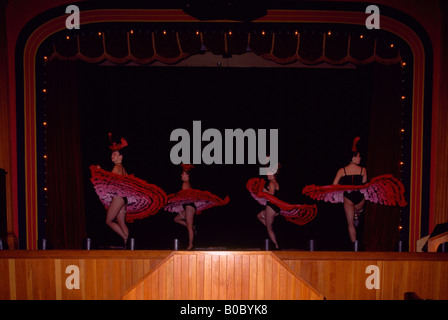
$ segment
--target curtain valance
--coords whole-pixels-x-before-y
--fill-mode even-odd
[[[314,65],[324,62],[334,65],[341,65],[347,63],[352,63],[357,65],[369,63],[374,61],[385,65],[398,63],[402,61],[398,46],[390,41],[357,33],[337,32],[293,31],[289,32],[247,31],[174,31],[158,30],[146,31],[129,29],[125,31],[104,31],[90,32],[61,36],[52,43],[48,59],[74,60],[79,59],[92,63],[96,63],[106,60],[120,64],[132,61],[139,64],[148,64],[158,61],[168,64],[174,64],[192,55],[204,53],[208,51],[225,58],[251,51],[264,58],[280,64],[289,64],[297,61],[309,65]]]

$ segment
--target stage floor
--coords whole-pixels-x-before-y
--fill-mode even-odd
[[[448,300],[448,253],[370,252],[280,251],[240,250],[236,251],[214,250],[188,251],[149,250],[5,250],[0,252],[0,300],[93,300],[116,299],[219,300],[281,300],[294,299],[383,300],[403,300],[406,292],[414,292],[423,299]]]

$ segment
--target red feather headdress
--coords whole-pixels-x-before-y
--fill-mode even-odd
[[[184,163],[181,164],[183,172],[187,172],[188,174],[193,168],[194,170],[194,165],[190,164],[182,164]]]
[[[110,133],[108,134],[110,143],[111,143],[109,147],[112,151],[118,151],[127,146],[129,146],[128,145],[127,141],[123,138],[122,137],[120,143],[112,142],[112,133]]]
[[[355,152],[359,151],[358,150],[357,145],[358,141],[359,143],[360,137],[355,137],[353,141],[352,147],[352,151]]]

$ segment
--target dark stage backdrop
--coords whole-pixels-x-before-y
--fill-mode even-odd
[[[361,137],[360,147],[363,154],[363,165],[376,166],[377,159],[381,159],[382,166],[375,174],[392,173],[390,167],[398,162],[395,154],[381,151],[380,140],[394,132],[399,132],[400,121],[395,118],[383,122],[383,116],[389,117],[391,107],[399,113],[400,104],[390,103],[388,96],[396,96],[400,82],[399,66],[384,67],[374,64],[353,68],[262,68],[118,66],[101,66],[79,62],[53,61],[61,67],[49,68],[48,80],[57,79],[51,73],[64,72],[66,79],[76,79],[77,97],[59,96],[59,110],[67,110],[67,117],[75,121],[72,108],[78,107],[79,125],[79,140],[75,143],[79,151],[82,182],[71,179],[72,187],[84,195],[85,211],[80,207],[77,214],[84,217],[77,223],[84,224],[87,236],[91,237],[96,247],[120,243],[120,239],[105,225],[105,212],[90,182],[89,165],[98,164],[107,170],[112,170],[107,132],[112,132],[115,138],[125,137],[130,144],[124,164],[128,172],[160,187],[168,194],[179,190],[181,168],[170,162],[170,150],[177,143],[169,141],[171,132],[179,127],[192,133],[193,120],[202,121],[202,131],[214,127],[224,135],[224,129],[279,129],[279,156],[282,167],[279,179],[283,200],[292,203],[314,203],[300,192],[308,184],[331,184],[338,168],[343,166],[343,155],[357,134]],[[221,197],[230,196],[230,203],[226,206],[209,209],[196,217],[197,230],[196,247],[237,248],[260,248],[267,237],[265,227],[255,218],[261,208],[244,188],[248,179],[257,176],[259,165],[203,165],[197,165],[192,174],[193,188],[211,191]],[[343,206],[318,202],[317,217],[305,226],[298,226],[278,217],[274,226],[282,248],[306,249],[308,239],[316,239],[319,250],[343,250],[347,248],[348,236]],[[184,247],[187,243],[186,229],[174,223],[172,213],[161,211],[154,216],[129,224],[131,236],[135,238],[137,249],[170,249],[174,238],[179,238]],[[54,233],[62,226],[52,222],[53,213],[48,212],[47,233]],[[47,136],[47,149],[60,148],[52,142],[56,137]],[[388,226],[385,238],[395,237],[396,230]],[[59,172],[58,179],[64,180],[73,172],[68,168],[66,173]],[[396,84],[398,88],[380,85],[385,78]],[[391,138],[389,149],[400,148],[399,142]],[[48,99],[63,93],[63,89],[48,93]],[[366,228],[367,243],[371,243],[372,232]],[[72,82],[58,81],[56,86],[70,86]],[[373,138],[376,150],[368,148]],[[380,109],[371,106],[376,104],[386,104]],[[75,232],[71,232],[73,237],[81,237]],[[48,176],[54,172],[48,167]],[[75,67],[63,67],[66,63]],[[78,100],[78,105],[69,102]]]

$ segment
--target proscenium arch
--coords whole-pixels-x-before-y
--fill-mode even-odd
[[[42,234],[42,224],[40,220],[45,210],[38,200],[45,196],[39,170],[40,159],[38,147],[40,122],[35,110],[41,93],[37,91],[37,82],[36,65],[42,62],[38,56],[39,49],[46,39],[56,33],[66,29],[65,22],[68,16],[65,12],[65,7],[59,7],[33,19],[22,31],[17,42],[16,53],[17,110],[18,168],[24,168],[23,174],[18,173],[19,225],[19,239],[20,247],[32,250],[37,248],[37,241]],[[407,194],[409,201],[409,221],[404,221],[404,228],[408,228],[410,251],[415,251],[415,241],[420,238],[421,233],[428,229],[428,217],[422,216],[429,211],[429,160],[432,92],[432,48],[426,34],[421,26],[411,18],[398,11],[381,6],[381,29],[390,32],[403,40],[411,49],[413,57],[412,101],[412,116],[410,144],[409,188]],[[364,12],[366,4],[354,3],[344,3],[342,11],[336,11],[317,8],[311,4],[306,7],[279,8],[268,10],[268,14],[250,23],[283,23],[348,24],[364,26],[368,15]],[[93,23],[115,22],[138,23],[142,22],[161,23],[200,23],[200,21],[186,14],[180,9],[110,9],[92,8],[81,11],[81,26]],[[230,20],[225,23],[235,23]]]

